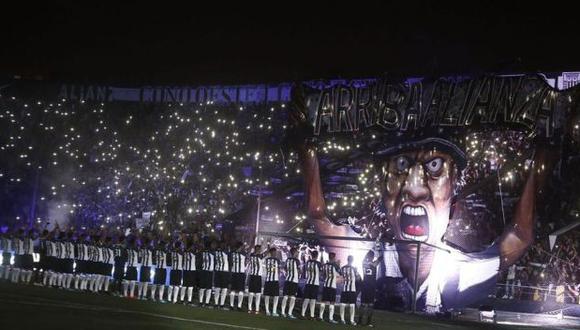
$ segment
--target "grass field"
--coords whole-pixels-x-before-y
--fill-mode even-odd
[[[302,320],[291,320],[260,315],[250,315],[240,312],[216,310],[169,304],[162,304],[144,301],[126,299],[110,296],[68,291],[32,286],[15,285],[6,283],[0,283],[0,329],[97,329],[101,330],[120,329],[160,330],[165,329],[281,329],[353,329],[357,327],[330,324],[325,322]],[[374,318],[375,329],[475,329],[501,328],[506,329],[524,329],[514,327],[485,325],[476,323],[441,320],[415,315],[377,311]],[[299,308],[297,303],[295,314]]]

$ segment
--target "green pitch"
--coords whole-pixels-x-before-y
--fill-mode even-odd
[[[364,328],[330,324],[325,322],[302,320],[291,320],[260,315],[251,315],[241,312],[216,310],[169,304],[164,304],[120,298],[106,295],[100,295],[39,287],[0,283],[0,329],[72,329],[76,330],[83,329],[107,330],[122,329],[156,330],[169,329],[274,329],[278,330],[345,329]],[[477,329],[499,328],[494,326],[475,323],[443,321],[420,316],[379,311],[374,314],[375,329],[387,329],[391,330],[402,329]],[[298,315],[300,307],[297,302],[294,313]],[[512,327],[502,327],[506,329],[516,329]]]

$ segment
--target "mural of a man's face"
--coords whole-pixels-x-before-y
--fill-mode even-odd
[[[400,153],[389,158],[382,166],[382,171],[384,176],[383,187],[383,201],[387,211],[387,218],[394,230],[395,238],[405,240],[416,240],[436,244],[440,242],[447,228],[449,221],[450,210],[456,178],[456,167],[453,158],[448,154],[440,151],[426,150],[419,150]]]

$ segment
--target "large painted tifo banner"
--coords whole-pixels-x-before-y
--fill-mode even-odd
[[[342,261],[350,254],[360,261],[371,248],[380,266],[379,276],[387,277],[381,292],[390,301],[429,312],[438,312],[462,307],[486,297],[494,290],[498,273],[518,261],[532,243],[539,213],[550,213],[551,195],[546,191],[555,191],[551,176],[575,175],[562,172],[562,149],[577,139],[578,87],[558,92],[540,76],[513,76],[487,76],[478,79],[392,82],[385,80],[362,86],[343,85],[320,88],[298,85],[293,88],[289,117],[290,133],[288,140],[299,156],[303,176],[306,212],[322,242],[340,255]]]

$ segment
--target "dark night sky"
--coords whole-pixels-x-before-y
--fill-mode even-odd
[[[0,57],[0,77],[8,78],[17,75],[55,80],[136,84],[194,84],[272,82],[290,81],[298,79],[371,77],[389,74],[396,76],[436,76],[446,74],[478,74],[484,72],[555,71],[580,70],[578,27],[573,8],[552,2],[531,5],[532,1],[467,1],[451,3],[419,1],[403,5],[410,1],[351,1],[347,3],[329,2],[314,5],[312,0],[307,2],[291,1],[256,4],[213,1],[211,7],[191,0],[187,6],[166,1],[109,3],[76,1],[34,5],[30,4],[3,11]]]

